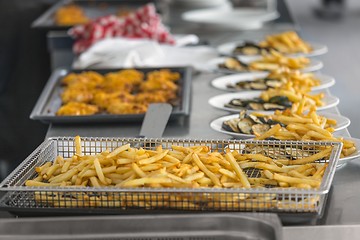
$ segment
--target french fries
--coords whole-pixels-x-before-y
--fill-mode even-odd
[[[282,97],[291,102],[291,108],[295,111],[299,113],[303,112],[305,110],[309,110],[312,108],[322,106],[325,104],[322,100],[324,97],[324,93],[314,94],[309,93],[310,89],[306,88],[294,88],[292,84],[288,83],[290,84],[285,84],[280,87],[273,89],[269,89],[265,91],[261,92],[260,96],[263,101],[268,102],[273,102],[281,105],[281,99],[280,102],[274,102],[276,98]]]
[[[164,149],[160,146],[156,147],[156,151],[150,150],[131,148],[129,144],[122,145],[111,152],[107,151],[93,155],[83,155],[80,136],[75,136],[75,155],[64,160],[60,155],[52,162],[47,162],[35,170],[39,174],[33,179],[26,182],[26,186],[77,186],[104,187],[108,186],[117,187],[184,187],[188,188],[209,187],[221,188],[236,187],[247,188],[265,186],[265,182],[271,182],[271,185],[280,186],[274,182],[274,173],[286,173],[297,168],[289,167],[293,165],[310,164],[326,156],[332,149],[327,150],[302,159],[283,161],[281,165],[270,157],[259,154],[241,154],[237,151],[226,151],[226,153],[212,152],[205,146],[184,147],[175,145],[170,149]],[[249,168],[255,168],[263,172],[262,177],[272,181],[262,180],[250,180],[246,173]],[[272,130],[276,132],[280,125],[276,125]]]
[[[280,52],[285,54],[300,53],[308,53],[312,51],[312,48],[309,43],[306,42],[301,39],[296,32],[292,31],[289,31],[278,34],[275,34],[266,36],[265,40],[259,43],[259,46],[265,48],[270,48],[275,49]]]
[[[163,149],[161,145],[152,150],[141,148],[133,148],[128,144],[123,145],[111,151],[106,151],[93,155],[82,154],[82,147],[81,139],[77,135],[74,142],[75,155],[65,159],[60,156],[56,157],[53,162],[47,162],[36,168],[37,176],[30,180],[26,181],[25,185],[31,187],[89,187],[100,188],[104,187],[135,188],[139,187],[160,188],[262,188],[266,187],[277,188],[285,187],[310,189],[319,187],[327,165],[322,163],[316,163],[319,159],[323,159],[332,149],[326,148],[314,154],[293,160],[272,158],[259,153],[240,153],[234,150],[227,149],[223,152],[213,151],[207,146],[198,146],[186,147],[173,145],[170,149]],[[211,209],[243,209],[286,208],[285,202],[291,202],[291,208],[303,203],[288,199],[280,201],[276,199],[276,194],[219,193],[214,195],[200,192],[187,195],[176,193],[157,192],[145,193],[127,192],[107,193],[99,191],[85,192],[70,190],[65,194],[61,192],[49,192],[45,189],[35,193],[35,200],[42,204],[46,204],[56,207],[141,207],[147,209],[163,207],[170,208],[194,210]],[[313,209],[309,204],[309,209]]]
[[[276,139],[283,140],[300,140],[305,141],[309,140],[316,141],[328,141],[343,142],[343,147],[341,157],[345,157],[350,155],[356,151],[356,147],[354,142],[346,140],[341,137],[337,137],[333,136],[334,129],[332,127],[336,121],[332,119],[328,119],[324,117],[317,115],[315,107],[312,110],[306,114],[303,113],[299,114],[295,111],[288,110],[282,111],[277,111],[272,115],[266,116],[277,122],[286,125],[283,127],[279,125],[281,124],[275,125],[266,132],[262,134],[255,137],[256,140],[263,140],[271,137]],[[259,112],[256,116],[262,116]]]
[[[270,52],[268,53],[263,54],[261,59],[253,61],[254,62],[249,63],[248,68],[253,71],[273,71],[281,69],[282,70],[288,70],[286,69],[295,70],[300,70],[305,68],[309,65],[310,61],[310,59],[305,57],[290,57],[286,56],[279,52],[275,50],[270,50]]]
[[[310,63],[310,59],[305,57],[289,57],[284,55],[277,51],[272,49],[268,52],[262,54],[262,57],[249,63],[245,63],[238,59],[239,58],[231,57],[225,58],[224,62],[218,64],[218,67],[228,69],[234,71],[244,72],[245,71],[270,71],[268,72],[277,71],[286,71],[301,70],[307,67]]]

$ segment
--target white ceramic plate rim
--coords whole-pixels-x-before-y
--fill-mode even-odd
[[[216,78],[211,81],[211,85],[216,88],[222,90],[230,92],[249,91],[248,89],[246,90],[239,90],[225,87],[229,84],[236,84],[237,82],[241,82],[245,81],[254,80],[258,78],[263,78],[265,77],[269,74],[265,72],[247,72],[249,73],[244,73],[234,74],[223,76]],[[336,80],[332,77],[326,75],[320,74],[315,74],[315,77],[319,79],[321,82],[319,86],[316,86],[311,89],[314,90],[319,90],[328,88],[334,85]]]
[[[308,41],[307,42],[313,47],[313,51],[309,53],[303,53],[289,54],[289,56],[301,56],[312,57],[322,55],[328,52],[328,49],[326,45],[314,42]],[[228,56],[245,56],[247,55],[235,54],[234,55],[233,51],[237,45],[243,44],[246,41],[236,41],[234,42],[230,42],[222,44],[217,47],[217,50],[220,54]]]
[[[256,137],[253,135],[249,134],[237,133],[225,130],[222,127],[222,123],[227,120],[234,119],[232,118],[237,118],[239,114],[233,114],[231,115],[223,116],[213,120],[210,124],[210,127],[214,130],[218,132],[226,134],[240,139],[244,139]],[[344,129],[350,125],[350,119],[347,118],[341,115],[328,113],[322,113],[318,115],[324,116],[331,119],[335,119],[337,121],[337,125],[334,128],[334,132],[339,131]]]
[[[218,95],[213,97],[208,100],[208,103],[212,106],[219,109],[231,112],[239,112],[240,109],[236,109],[225,107],[224,108],[224,104],[228,103],[231,100],[235,98],[244,99],[251,99],[256,97],[260,97],[261,91],[245,91],[243,92],[230,93]],[[339,103],[339,99],[336,97],[325,93],[323,100],[326,104],[323,106],[317,107],[317,111],[320,111],[328,109],[337,106]],[[274,112],[272,111],[256,111],[259,112]],[[254,112],[254,110],[246,110],[249,112]]]
[[[206,9],[194,10],[188,11],[182,14],[182,18],[187,21],[200,23],[204,23],[220,25],[236,26],[237,25],[245,26],[248,24],[256,23],[260,23],[275,20],[281,15],[276,11],[257,10],[249,8],[226,9],[224,10],[214,9],[210,9]],[[236,18],[236,21],[233,19]]]
[[[353,160],[360,157],[360,139],[348,137],[343,137],[344,139],[353,141],[355,144],[356,150],[357,151],[350,155],[339,159],[338,164],[339,165],[345,164],[351,160]],[[337,135],[336,137],[338,137]]]
[[[219,64],[224,62],[226,58],[227,57],[220,57],[218,58],[214,58],[207,62],[208,70],[217,72],[226,73],[248,73],[251,71],[246,71],[242,72],[225,69],[219,68],[218,65]],[[320,70],[323,66],[323,64],[321,61],[317,60],[311,59],[310,63],[306,68],[299,70],[302,72],[311,72]],[[268,72],[266,71],[252,71],[255,72]],[[246,61],[246,63],[252,62],[250,61]]]

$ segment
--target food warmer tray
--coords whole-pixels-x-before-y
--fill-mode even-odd
[[[142,145],[146,149],[155,149],[157,145],[162,145],[163,149],[170,149],[172,145],[188,147],[196,145],[208,146],[214,151],[222,152],[227,148],[243,153],[250,148],[256,152],[275,157],[284,157],[279,149],[285,149],[296,152],[299,159],[307,154],[313,154],[321,148],[329,146],[332,151],[319,189],[254,188],[249,189],[239,188],[228,189],[216,188],[152,188],[144,187],[140,188],[82,187],[28,187],[24,186],[26,180],[31,179],[36,175],[35,168],[48,161],[52,161],[59,155],[65,158],[75,155],[74,137],[58,137],[47,139],[8,176],[0,185],[0,192],[5,193],[0,202],[0,209],[22,216],[30,216],[116,214],[120,215],[127,214],[191,213],[198,212],[250,212],[277,213],[283,222],[290,223],[296,223],[316,220],[322,216],[342,146],[340,142],[316,142],[280,141],[226,140],[151,139],[129,138],[102,138],[86,137],[82,138],[82,153],[87,154],[93,154],[101,152],[107,149],[112,150],[122,145],[129,143],[134,146]],[[259,177],[260,173],[253,169],[244,169],[247,175],[253,177]],[[259,198],[257,200],[248,202],[241,200],[241,196],[248,195]],[[91,206],[83,201],[84,194],[93,197]],[[259,199],[265,196],[271,196],[271,200],[267,198]],[[70,198],[64,202],[63,197]],[[104,195],[109,196],[104,200]]]
[[[63,88],[61,85],[61,79],[69,73],[79,73],[85,71],[94,71],[104,75],[109,72],[113,72],[126,69],[125,68],[119,69],[99,69],[73,70],[61,68],[54,71],[50,77],[29,117],[34,120],[39,120],[45,123],[72,123],[117,122],[141,122],[144,118],[145,114],[108,114],[104,113],[92,115],[78,116],[57,116],[55,113],[61,105],[61,101],[60,94]],[[130,68],[146,73],[156,70],[164,69],[168,69],[173,72],[177,72],[180,74],[180,78],[178,82],[179,87],[177,105],[173,106],[173,110],[170,116],[170,120],[172,120],[187,116],[190,114],[192,68],[190,67],[163,67],[159,68]]]
[[[94,19],[99,17],[117,13],[121,9],[129,10],[131,11],[136,9],[146,4],[155,1],[139,0],[123,0],[125,1],[117,0],[101,0],[97,1],[85,0],[61,0],[55,4],[46,11],[41,15],[32,23],[31,27],[36,29],[57,30],[66,30],[72,27],[72,25],[59,25],[55,23],[54,17],[56,12],[59,8],[70,4],[74,4],[82,8],[84,12],[90,19]]]

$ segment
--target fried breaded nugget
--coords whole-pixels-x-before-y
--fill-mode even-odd
[[[180,79],[180,74],[177,72],[172,72],[168,69],[161,69],[161,70],[149,72],[147,75],[147,80],[160,79],[163,81],[176,81]]]
[[[85,14],[82,8],[81,7],[74,4],[73,4],[61,7],[56,11],[55,16],[55,22],[59,25],[69,25],[82,24],[86,23],[90,20],[89,19]]]
[[[164,81],[160,79],[152,79],[154,80],[149,80],[145,82],[143,82],[140,86],[140,90],[143,91],[151,91],[162,90],[173,91],[177,91],[178,87],[174,82],[170,81]]]
[[[108,112],[112,114],[136,114],[145,113],[147,110],[147,106],[143,104],[133,103],[127,103],[123,102],[120,100],[111,100],[109,104],[106,109],[107,111]]]
[[[150,92],[146,93],[140,93],[136,95],[135,96],[135,102],[140,103],[146,104],[155,103],[163,103],[167,102],[167,100],[164,94],[155,94],[155,92]]]
[[[100,74],[96,72],[92,71],[87,71],[89,72],[83,72],[78,74],[74,73],[69,74],[63,78],[62,83],[63,84],[72,87],[74,87],[74,85],[82,86],[86,86],[88,88],[94,88],[98,86],[104,82],[105,78]]]
[[[62,102],[64,103],[73,102],[77,102],[88,103],[92,101],[94,97],[93,91],[86,89],[66,88],[61,95]]]
[[[160,90],[158,91],[146,92],[135,95],[135,99],[134,101],[138,103],[148,104],[153,103],[161,103],[168,102],[176,98],[176,93],[172,91],[164,91]]]
[[[60,107],[56,114],[60,116],[71,115],[75,116],[84,115],[92,115],[98,112],[99,112],[99,108],[97,106],[84,103],[74,102],[70,102]]]
[[[123,70],[116,72],[112,72],[105,75],[105,81],[103,85],[103,89],[109,92],[113,90],[114,91],[121,91],[119,90],[130,92],[134,90],[134,88],[143,82],[143,73],[136,70]]]
[[[92,102],[98,106],[104,109],[110,104],[110,102],[117,99],[122,101],[123,102],[132,102],[136,99],[135,98],[132,94],[122,91],[113,92],[109,93],[102,91],[96,91],[94,95],[94,98]]]

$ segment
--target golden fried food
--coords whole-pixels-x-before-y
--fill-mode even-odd
[[[143,81],[144,75],[142,72],[136,70],[130,69],[126,69],[128,70],[121,70],[117,72],[112,72],[105,75],[105,78],[109,79],[114,78],[118,78],[122,79],[127,82],[135,85],[139,84]]]
[[[160,79],[165,81],[171,80],[169,81],[174,81],[174,82],[179,80],[180,78],[180,74],[177,72],[171,72],[170,70],[166,69],[161,69],[161,70],[149,72],[147,75],[147,79],[151,81],[151,80],[156,79]]]
[[[320,164],[315,162],[328,156],[331,152],[332,148],[324,146],[320,148],[318,152],[309,155],[299,156],[294,160],[283,157],[281,161],[275,156],[266,156],[262,154],[240,153],[235,150],[226,149],[222,152],[213,151],[207,146],[196,145],[189,147],[173,145],[168,149],[163,149],[161,145],[157,146],[153,151],[142,148],[133,148],[128,144],[120,146],[112,151],[107,150],[95,155],[82,155],[81,139],[78,135],[75,139],[76,154],[65,159],[59,155],[53,162],[46,163],[36,168],[36,172],[41,176],[42,180],[37,179],[31,183],[27,182],[26,186],[35,186],[36,182],[44,181],[44,184],[59,184],[63,182],[68,186],[79,185],[86,180],[86,186],[147,187],[189,187],[194,188],[203,187],[232,188],[237,187],[250,188],[263,187],[267,184],[281,187],[278,181],[268,181],[274,179],[274,174],[296,176],[298,181],[283,181],[289,183],[288,187],[297,187],[297,183],[305,183],[316,189],[320,186],[322,176],[327,164]],[[259,170],[258,176],[249,177],[246,173],[246,168],[255,168]],[[303,182],[299,178],[299,173],[303,175]],[[315,170],[305,173],[306,169],[311,169]],[[305,179],[313,179],[315,182],[309,182]],[[97,181],[91,181],[91,177],[95,177]],[[251,178],[259,178],[259,182]],[[318,169],[318,175],[314,176]],[[233,185],[226,183],[234,183]]]
[[[274,71],[279,69],[284,70],[288,69],[295,70],[300,70],[305,68],[310,63],[310,59],[305,57],[288,57],[279,52],[274,50],[270,50],[270,52],[262,55],[262,58],[258,60],[251,62],[248,66],[249,69],[255,71]]]
[[[95,105],[88,104],[84,103],[76,102],[70,102],[60,107],[56,114],[60,116],[72,115],[73,116],[87,115],[91,115],[95,114],[99,112],[99,108]]]
[[[285,113],[277,112],[272,116],[273,120],[283,123],[286,123],[286,127],[279,124],[272,126],[268,131],[256,136],[255,140],[263,140],[271,137],[279,140],[283,140],[322,141],[328,141],[343,142],[343,147],[341,157],[349,156],[356,151],[356,147],[354,142],[345,139],[341,137],[337,137],[333,136],[333,128],[328,126],[328,121],[325,117],[325,120],[317,117],[316,112],[315,114],[316,108],[308,113],[308,117],[299,118],[298,114],[286,112]],[[317,121],[323,121],[318,124],[317,125]],[[330,123],[332,122],[330,119]]]
[[[259,46],[263,48],[267,48],[274,49],[280,52],[285,54],[300,53],[308,53],[312,51],[312,48],[310,44],[304,41],[300,38],[296,32],[292,31],[287,31],[289,32],[284,32],[279,34],[269,35],[267,36],[265,40],[259,43]]]
[[[59,8],[56,12],[55,15],[55,22],[59,25],[68,26],[87,23],[90,19],[86,16],[83,10],[80,6],[74,4],[70,4]]]
[[[93,112],[103,111],[112,114],[137,114],[146,112],[147,108],[150,103],[163,103],[167,102],[172,104],[176,104],[175,98],[177,98],[178,86],[175,82],[180,78],[179,73],[164,69],[147,73],[145,77],[143,72],[132,69],[107,73],[105,76],[93,71],[78,73],[71,73],[63,78],[62,83],[65,87],[61,95],[62,103],[77,102],[93,104],[97,106],[98,110]],[[73,108],[77,106],[82,107],[81,105],[73,105],[70,109],[66,108],[56,114],[61,115],[79,115],[78,112],[82,112],[82,110],[77,111]]]
[[[140,90],[143,91],[150,91],[163,90],[176,91],[178,88],[177,84],[171,81],[164,81],[160,78],[156,79],[154,77],[154,79],[143,82],[140,86]]]
[[[80,137],[75,137],[74,155],[66,157],[58,156],[53,160],[35,168],[37,176],[24,182],[27,187],[63,187],[82,186],[96,189],[101,187],[130,188],[146,187],[153,188],[217,188],[230,189],[235,188],[258,189],[272,188],[281,189],[289,188],[296,189],[319,189],[328,164],[323,162],[319,164],[319,160],[325,161],[333,149],[329,146],[319,146],[309,150],[294,147],[290,149],[304,152],[284,156],[269,148],[263,153],[252,153],[251,145],[247,147],[245,154],[226,148],[222,151],[217,151],[203,145],[193,145],[189,146],[173,145],[165,147],[159,145],[153,148],[132,148],[130,144],[121,145],[111,151],[107,150],[90,155],[82,153],[83,147]],[[259,209],[314,209],[318,199],[300,195],[303,201],[292,199],[293,195],[287,196],[289,192],[283,195],[278,195],[274,193],[260,193],[255,191],[239,192],[232,194],[203,192],[198,194],[194,194],[155,192],[137,193],[117,191],[110,194],[99,192],[92,192],[82,193],[71,190],[76,193],[48,192],[38,191],[35,195],[35,201],[56,207],[90,206],[107,207],[154,207],[205,209],[228,209],[238,208],[250,210]],[[304,205],[308,197],[312,202]],[[267,149],[263,145],[262,150]]]
[[[288,69],[286,69],[282,71],[281,70],[275,71],[270,72],[268,76],[265,78],[272,79],[277,79],[282,80],[283,84],[283,85],[287,84],[287,86],[291,87],[299,91],[304,92],[308,92],[312,90],[310,89],[321,84],[320,80],[316,78],[316,76],[312,73],[303,73],[299,71],[292,71]]]
[[[145,113],[147,110],[147,105],[143,104],[135,103],[124,102],[119,99],[115,99],[111,101],[110,101],[108,105],[106,107],[106,111],[111,114],[138,114]]]
[[[140,90],[143,91],[154,91],[161,90],[172,91],[176,91],[178,88],[177,84],[175,83],[180,77],[179,73],[169,71],[169,70],[164,69],[159,71],[154,71],[147,74],[147,81],[143,82],[140,86]]]
[[[278,88],[287,85],[299,91],[306,92],[310,91],[314,87],[319,86],[321,82],[313,73],[303,73],[299,71],[291,71],[288,69],[284,70],[278,70],[270,72],[267,76],[261,78],[257,78],[252,80],[241,80],[237,82],[227,84],[226,86],[228,89],[243,90],[265,90],[273,88]]]
[[[80,89],[66,88],[62,94],[61,92],[61,99],[63,103],[73,102],[77,102],[88,103],[92,101],[94,97],[93,91],[86,89]]]
[[[106,109],[107,107],[111,102],[111,101],[115,101],[120,100],[125,103],[129,103],[135,101],[135,99],[134,95],[131,94],[123,91],[120,91],[108,93],[103,91],[97,91],[94,96],[94,98],[92,102],[98,106],[103,109]]]
[[[166,103],[168,100],[164,93],[166,92],[162,91],[155,91],[157,92],[140,93],[136,95],[135,96],[135,102],[140,103]]]
[[[114,91],[125,91],[130,92],[132,91],[139,85],[143,82],[143,77],[144,77],[143,73],[135,70],[121,70],[123,71],[116,72],[112,72],[105,75],[106,80],[102,86],[104,90],[109,92]]]
[[[310,63],[310,59],[305,57],[290,57],[286,56],[279,52],[275,50],[271,50],[265,53],[259,58],[253,61],[246,63],[234,57],[229,57],[225,58],[224,62],[218,64],[219,69],[227,69],[233,71],[241,72],[256,71],[282,71],[297,70],[301,70],[307,67]]]
[[[64,77],[62,81],[62,84],[66,86],[66,89],[70,89],[85,90],[93,90],[99,87],[104,83],[105,79],[102,75],[96,72],[90,71],[88,72],[84,72],[80,74],[78,74],[72,73]]]

